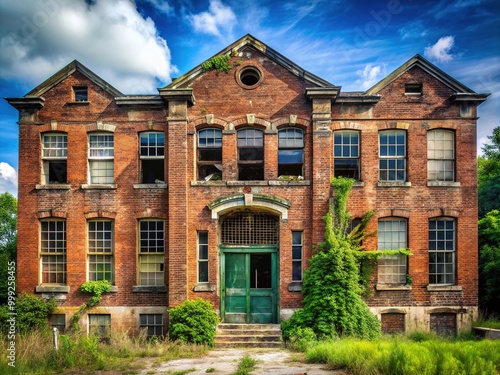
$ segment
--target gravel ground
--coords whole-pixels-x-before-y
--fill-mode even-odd
[[[306,364],[303,355],[284,350],[259,348],[257,349],[222,349],[209,351],[204,357],[198,358],[182,359],[174,360],[155,365],[152,362],[145,368],[138,373],[142,375],[163,374],[174,374],[177,372],[190,375],[197,375],[210,373],[218,375],[227,374],[234,374],[241,359],[247,354],[258,362],[251,374],[295,375],[301,374],[314,375],[319,375],[334,374],[338,375],[347,374],[346,372],[329,370],[325,364]]]

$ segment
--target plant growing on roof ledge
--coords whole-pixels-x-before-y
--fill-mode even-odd
[[[222,72],[229,73],[229,72],[233,66],[229,63],[230,58],[231,58],[230,54],[226,54],[228,55],[218,55],[211,58],[207,60],[201,64],[201,67],[204,72],[207,72],[213,69],[214,69],[218,72]]]

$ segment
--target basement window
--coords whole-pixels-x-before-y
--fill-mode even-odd
[[[74,100],[76,102],[84,102],[88,101],[88,90],[87,86],[75,86],[74,88],[73,86]]]
[[[420,83],[409,83],[405,84],[405,95],[422,95],[422,84]]]

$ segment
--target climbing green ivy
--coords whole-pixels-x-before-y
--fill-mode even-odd
[[[290,319],[283,323],[283,333],[286,340],[298,336],[309,329],[313,331],[317,338],[325,338],[339,336],[353,336],[365,338],[372,338],[380,334],[380,323],[376,316],[372,314],[362,298],[364,287],[360,273],[360,260],[367,259],[371,262],[377,259],[376,255],[364,256],[369,253],[360,249],[361,242],[368,234],[366,228],[374,212],[367,212],[358,226],[348,233],[351,218],[347,210],[347,198],[355,180],[338,177],[332,180],[331,185],[334,191],[334,198],[328,213],[324,216],[325,226],[325,240],[318,245],[315,249],[308,268],[304,273],[303,284],[303,308],[296,311]],[[362,277],[369,281],[369,273]]]
[[[222,72],[229,73],[232,67],[233,66],[229,64],[230,57],[231,58],[230,54],[226,54],[228,55],[218,55],[213,57],[206,61],[201,64],[201,67],[204,72],[210,71],[210,70],[214,69],[218,72]]]
[[[98,281],[88,281],[84,283],[80,286],[79,290],[85,293],[91,294],[89,301],[82,304],[77,312],[71,317],[70,322],[70,328],[75,331],[79,331],[78,322],[82,313],[84,313],[88,308],[96,306],[101,300],[102,294],[111,291],[111,285],[108,280],[100,280]]]

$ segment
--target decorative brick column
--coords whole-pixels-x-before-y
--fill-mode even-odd
[[[167,250],[169,254],[168,273],[169,307],[175,306],[187,299],[187,280],[188,272],[187,268],[188,248],[188,189],[189,179],[187,173],[188,148],[187,133],[188,118],[187,113],[187,107],[194,102],[194,97],[191,89],[162,89],[159,94],[168,105],[168,113],[167,158],[167,169],[166,173],[168,186],[168,221]]]

